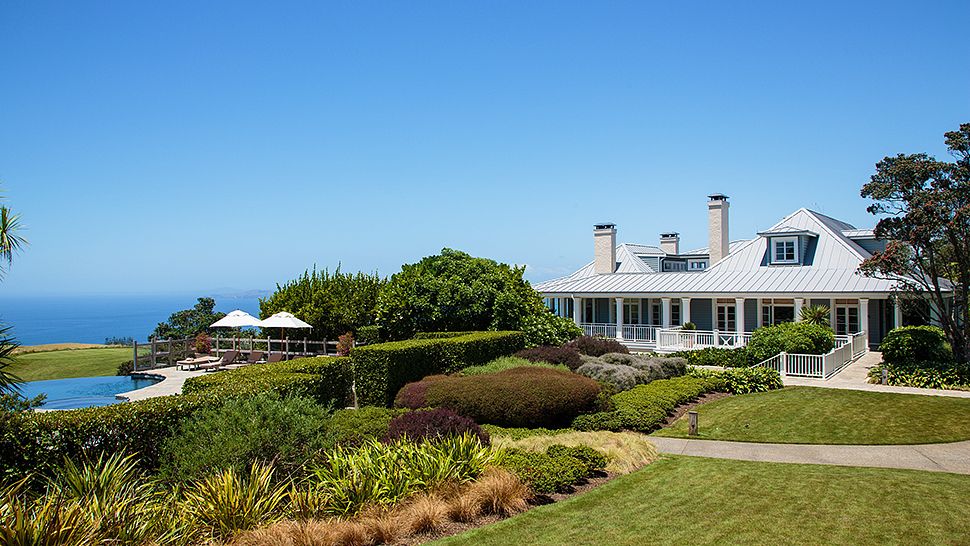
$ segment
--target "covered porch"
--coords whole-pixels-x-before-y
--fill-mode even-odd
[[[829,321],[843,345],[851,337],[863,333],[866,346],[877,346],[887,331],[903,323],[902,310],[888,298],[861,297],[857,294],[840,294],[827,297],[766,294],[760,295],[688,296],[672,297],[647,294],[622,294],[608,295],[593,294],[550,297],[546,299],[548,307],[557,315],[573,319],[587,335],[615,338],[632,350],[666,352],[701,349],[709,347],[741,347],[748,343],[752,331],[761,326],[797,320],[805,306],[826,306],[830,313]],[[687,322],[695,326],[693,330],[682,328]]]

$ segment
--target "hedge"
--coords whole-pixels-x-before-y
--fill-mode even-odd
[[[468,376],[431,376],[421,381],[408,384],[399,393],[395,402],[399,406],[415,409],[423,407],[448,408],[477,422],[509,427],[552,427],[569,424],[579,413],[592,411],[601,387],[593,380],[567,371],[536,367],[519,367],[491,374]]]
[[[462,331],[458,332],[417,332],[411,339],[444,339],[458,337],[478,333],[474,331]]]
[[[349,391],[351,378],[349,358],[314,358],[296,360],[277,364],[255,365],[187,380],[182,395],[160,397],[108,406],[49,412],[30,412],[8,415],[0,423],[0,470],[5,478],[19,478],[30,472],[45,473],[61,465],[66,456],[74,460],[93,457],[101,453],[137,453],[140,464],[149,470],[158,466],[159,450],[164,440],[173,434],[183,421],[200,409],[221,406],[227,399],[271,391],[286,396],[309,396],[326,405],[343,404]]]
[[[351,354],[354,369],[357,400],[360,405],[390,406],[398,390],[406,384],[436,374],[455,372],[463,367],[484,364],[498,357],[510,355],[523,348],[526,340],[523,332],[475,332],[452,337],[408,340],[356,347]]]
[[[940,328],[935,326],[903,326],[889,331],[880,343],[880,349],[884,362],[900,370],[946,370],[953,367],[954,359],[951,346],[947,341],[944,331]]]

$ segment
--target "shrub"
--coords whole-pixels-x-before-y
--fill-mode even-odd
[[[480,427],[494,439],[499,436],[507,439],[516,440],[534,436],[552,436],[574,432],[569,428],[556,429],[536,428],[512,428],[502,427],[495,425],[484,424]]]
[[[344,409],[336,411],[325,425],[325,444],[329,449],[337,445],[354,446],[359,445],[368,440],[380,440],[387,436],[390,422],[392,418],[401,414],[403,410],[397,410],[380,407],[363,407],[359,409]]]
[[[478,332],[448,338],[409,340],[356,347],[351,356],[355,370],[356,390],[359,403],[366,405],[390,405],[395,395],[406,383],[419,380],[429,375],[454,372],[465,366],[483,364],[502,356],[507,356],[523,348],[526,339],[521,332]]]
[[[494,374],[463,377],[456,376],[437,378],[426,382],[423,401],[411,399],[408,407],[414,409],[422,407],[447,407],[478,422],[513,427],[549,427],[568,423],[577,415],[592,408],[600,388],[594,380],[551,368],[511,368]],[[412,393],[421,386],[408,386]],[[402,402],[406,399],[402,395],[398,400]]]
[[[609,353],[629,353],[629,350],[621,343],[617,340],[603,337],[583,336],[579,336],[567,345],[574,348],[582,354],[597,357]]]
[[[367,326],[362,326],[357,329],[357,339],[359,344],[365,345],[379,343],[381,340],[381,333],[379,327],[376,325],[369,325]]]
[[[718,378],[679,377],[674,379],[660,380],[614,395],[611,399],[616,409],[612,411],[577,417],[572,426],[579,430],[615,430],[626,429],[642,432],[649,432],[661,426],[674,408],[695,399],[703,394],[725,388],[725,382]]]
[[[586,456],[584,449],[574,452],[572,448],[561,446],[553,446],[544,452],[535,452],[512,448],[500,451],[496,459],[497,465],[512,472],[530,487],[535,493],[544,494],[567,491],[571,486],[593,474],[594,470],[590,470],[590,461],[578,458],[574,453]]]
[[[745,347],[735,349],[722,347],[708,347],[702,349],[678,352],[670,355],[672,357],[680,357],[686,360],[687,364],[694,366],[744,367],[746,367],[756,364],[761,361],[755,361],[751,352]]]
[[[188,520],[192,520],[211,530],[214,537],[227,538],[236,532],[254,528],[271,522],[280,517],[280,509],[286,500],[287,484],[278,485],[274,477],[274,468],[268,465],[254,464],[241,472],[232,468],[210,475],[186,488],[182,505]]]
[[[216,470],[230,470],[243,473],[255,464],[272,464],[288,473],[301,466],[318,450],[324,447],[324,426],[328,416],[326,411],[311,400],[303,398],[281,398],[272,394],[264,394],[249,398],[231,400],[221,407],[200,411],[180,427],[177,433],[165,441],[162,451],[162,475],[172,480],[183,481],[200,478]]]
[[[514,356],[534,362],[543,362],[551,364],[560,364],[565,366],[574,371],[580,367],[583,363],[578,350],[574,347],[568,345],[559,347],[551,346],[541,346],[525,349],[517,352]]]
[[[761,362],[782,352],[794,354],[824,354],[830,351],[834,345],[834,334],[831,329],[826,326],[800,322],[789,322],[771,326],[767,326],[756,329],[753,333],[747,348],[755,362]]]
[[[354,346],[354,337],[352,332],[347,332],[337,337],[339,338],[336,347],[337,356],[348,356]]]
[[[520,328],[525,333],[527,340],[527,345],[531,347],[538,346],[559,346],[582,335],[583,331],[572,319],[558,316],[548,311],[536,313],[522,318]]]
[[[471,331],[453,332],[445,331],[443,332],[419,332],[415,333],[412,339],[445,339],[464,336],[477,333],[479,332]]]
[[[564,434],[530,436],[517,439],[493,435],[493,449],[518,448],[535,452],[545,452],[551,445],[582,446],[586,449],[591,448],[606,461],[605,471],[615,474],[627,474],[643,467],[657,459],[659,454],[647,436],[632,432],[609,432],[605,431],[585,432],[571,431]]]
[[[195,338],[195,352],[203,354],[207,354],[211,352],[211,340],[207,334],[201,331]]]
[[[420,409],[428,407],[427,396],[427,391],[430,385],[434,382],[442,380],[447,380],[449,376],[441,375],[435,375],[426,377],[420,381],[409,383],[402,387],[395,398],[394,406],[400,408]]]
[[[953,366],[954,359],[951,347],[947,341],[943,329],[933,326],[904,326],[889,331],[881,342],[880,347],[884,361],[898,371],[922,369],[933,370],[945,370]]]
[[[459,436],[463,434],[468,434],[477,438],[484,445],[490,445],[489,436],[471,419],[462,416],[446,408],[414,411],[404,413],[393,418],[389,424],[387,435],[388,441],[395,441],[405,439],[416,441],[422,441],[428,439],[438,439],[449,436]]]
[[[570,456],[578,460],[584,464],[587,476],[602,471],[606,468],[607,462],[607,457],[595,449],[585,445],[578,445],[568,446],[560,444],[554,444],[548,448],[547,453],[551,456],[555,457],[564,456]]]
[[[690,376],[724,381],[725,390],[733,394],[745,394],[757,392],[765,392],[783,387],[783,383],[779,372],[770,368],[760,366],[744,368],[734,368],[726,370],[711,370],[693,369],[689,372]]]
[[[567,366],[550,364],[545,362],[535,362],[522,358],[514,356],[508,357],[501,357],[481,366],[470,366],[461,370],[460,374],[466,376],[475,375],[490,374],[509,369],[521,367],[540,367],[556,369],[560,369],[564,371],[568,371]]]
[[[637,385],[649,383],[652,379],[646,374],[637,369],[627,365],[621,365],[601,363],[586,363],[578,368],[577,373],[590,378],[601,383],[606,383],[610,385],[617,391],[623,391],[631,389]]]
[[[868,383],[880,383],[883,368],[888,371],[888,384],[895,386],[907,386],[920,388],[943,389],[953,389],[966,390],[970,389],[970,378],[963,375],[953,368],[946,369],[914,368],[884,363],[870,369],[868,376]]]
[[[187,379],[182,390],[183,394],[208,393],[226,397],[264,392],[274,392],[282,396],[311,397],[324,406],[344,407],[348,399],[352,380],[351,364],[349,358],[312,357],[271,364],[256,364],[229,371],[194,377]]]

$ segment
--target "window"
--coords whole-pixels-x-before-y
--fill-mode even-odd
[[[636,301],[632,302],[628,302],[624,301],[623,308],[624,306],[624,312],[623,323],[633,325],[640,324],[640,303]]]
[[[795,322],[794,303],[792,299],[764,299],[762,302],[762,325],[768,326],[780,324],[786,322]]]
[[[797,252],[797,237],[788,237],[784,238],[772,238],[773,246],[772,263],[783,263],[788,264],[797,263],[798,259]]]
[[[681,315],[680,310],[680,302],[677,300],[672,300],[671,305],[671,324],[676,326],[681,324],[680,319]]]
[[[859,332],[859,309],[857,305],[858,300],[836,300],[836,309],[835,307],[836,316],[835,333],[838,335],[847,335]]]
[[[732,332],[736,330],[736,313],[734,304],[728,305],[717,305],[717,330],[724,332]]]
[[[583,322],[591,323],[595,322],[595,315],[594,308],[595,300],[587,297],[584,301],[585,313],[584,312]]]
[[[663,270],[668,272],[673,271],[686,271],[687,267],[686,263],[682,261],[676,261],[664,260],[663,265]]]
[[[658,302],[651,305],[651,324],[656,325],[662,325],[661,314],[661,304]]]
[[[701,271],[707,269],[707,261],[690,261],[689,264],[689,269],[693,271]]]

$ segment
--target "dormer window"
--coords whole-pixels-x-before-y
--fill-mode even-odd
[[[794,264],[798,263],[798,237],[776,237],[772,239],[772,263],[777,264]]]

